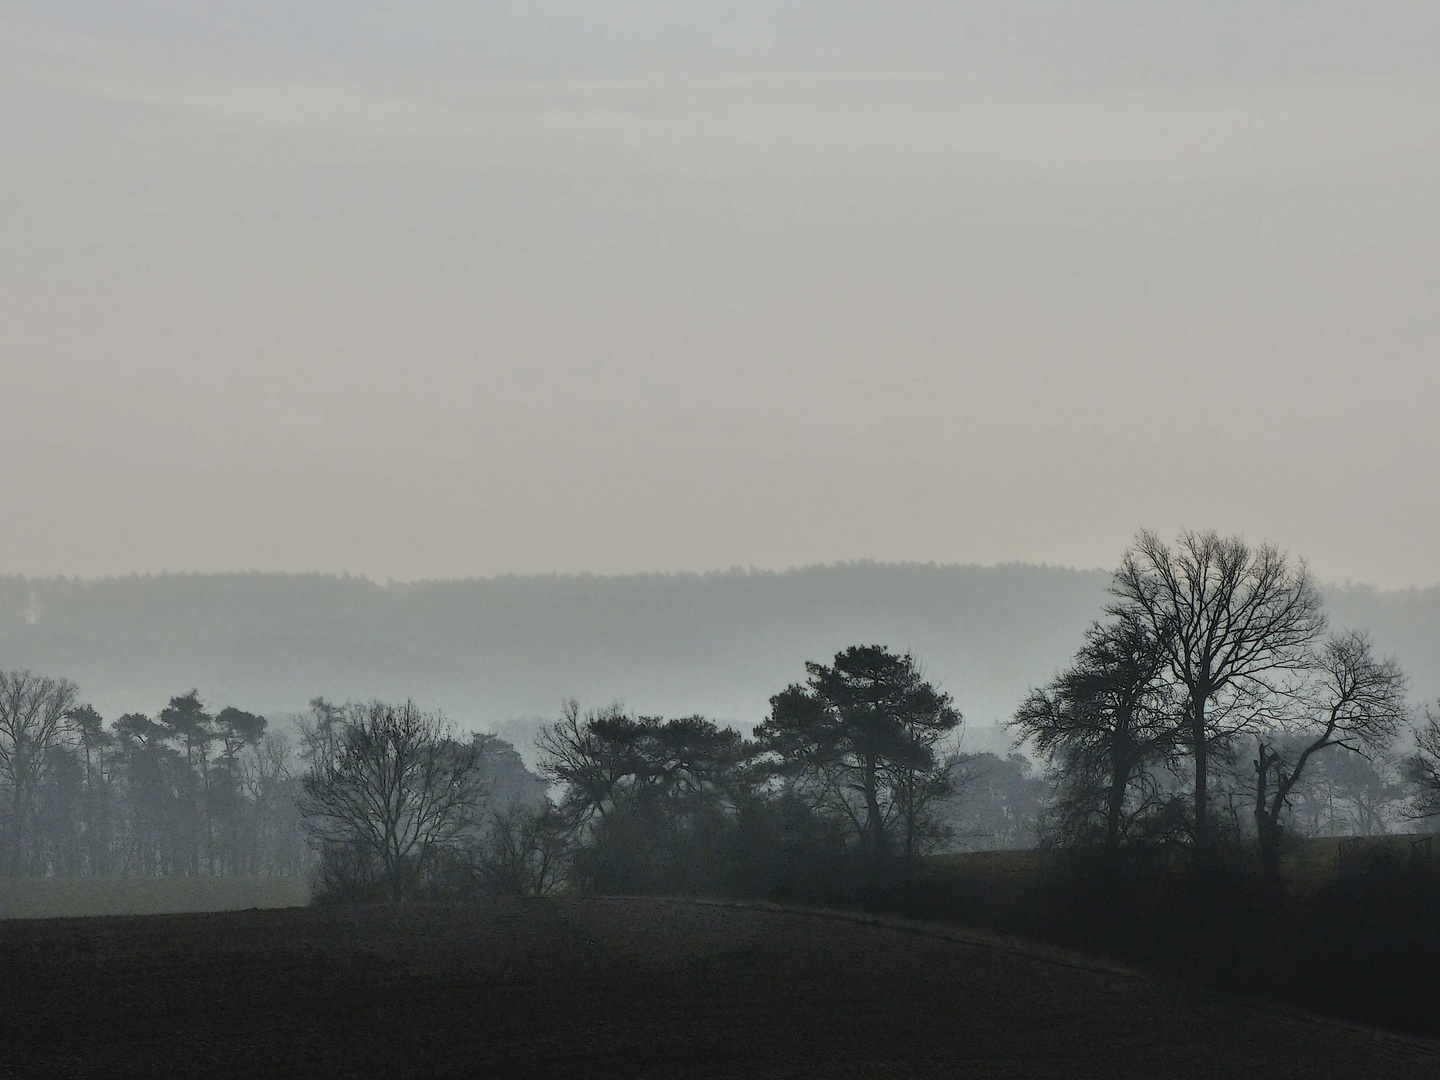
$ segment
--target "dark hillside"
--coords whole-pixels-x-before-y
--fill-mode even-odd
[[[503,900],[478,905],[288,910],[212,915],[0,923],[0,1039],[9,1075],[32,1077],[565,1077],[1102,1077],[1431,1078],[1440,1074],[1440,1044],[1396,1037],[1197,991],[1040,949],[951,931],[805,913],[660,900]]]

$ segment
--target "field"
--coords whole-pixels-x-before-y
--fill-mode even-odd
[[[309,882],[298,878],[258,877],[137,877],[110,878],[0,878],[0,919],[191,913],[302,906],[309,902]]]
[[[1209,993],[1046,948],[936,927],[801,910],[656,899],[516,899],[473,903],[0,922],[0,1075],[35,1077],[195,1076],[274,1077],[969,1077],[1440,1077],[1440,1043],[1398,1037]]]

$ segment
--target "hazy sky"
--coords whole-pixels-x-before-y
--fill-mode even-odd
[[[1440,583],[1440,3],[1283,0],[880,3],[840,2],[243,2],[0,0],[0,572],[91,575],[153,570],[324,569],[403,579],[512,572],[770,567],[858,558],[1112,566],[1136,528],[1212,527],[1273,540],[1308,558],[1323,578],[1396,585]]]

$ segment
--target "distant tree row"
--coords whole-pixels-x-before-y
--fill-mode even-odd
[[[317,871],[317,856],[333,855],[334,847],[315,842],[325,836],[320,806],[306,801],[315,779],[336,766],[340,733],[356,726],[364,707],[339,707],[319,699],[312,703],[312,717],[275,731],[265,717],[231,707],[210,711],[195,690],[175,697],[153,716],[129,713],[108,724],[91,706],[77,703],[78,689],[71,681],[22,672],[0,672],[0,876],[185,876],[240,875],[307,876]],[[507,742],[486,736],[471,741],[486,789],[512,796],[523,788],[533,799],[540,785]],[[398,777],[397,793],[413,786],[410,777]]]
[[[542,893],[558,888],[767,896],[798,875],[829,872],[851,855],[863,866],[912,865],[949,833],[937,810],[954,793],[958,759],[949,741],[962,720],[947,696],[926,682],[913,658],[873,646],[845,649],[830,665],[810,664],[808,682],[791,686],[773,698],[771,715],[750,738],[699,716],[671,719],[630,715],[617,707],[585,712],[575,702],[536,740],[544,786],[526,797],[497,800],[493,779],[482,767],[487,736],[460,741],[440,715],[378,702],[323,713],[305,731],[308,760],[301,808],[321,856],[324,893],[339,896],[459,895],[499,891]]]
[[[7,875],[116,875],[301,874],[309,865],[298,814],[291,742],[283,735],[267,731],[266,718],[232,707],[209,713],[195,691],[175,697],[155,717],[129,713],[108,726],[92,706],[77,704],[77,687],[69,681],[22,672],[0,672],[0,864]]]

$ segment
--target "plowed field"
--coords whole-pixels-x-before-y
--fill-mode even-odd
[[[948,930],[788,910],[647,899],[546,899],[457,904],[0,922],[0,1076],[307,1077],[1041,1077],[1427,1078],[1440,1077],[1440,1044],[1388,1035],[1213,994],[1035,947]]]

